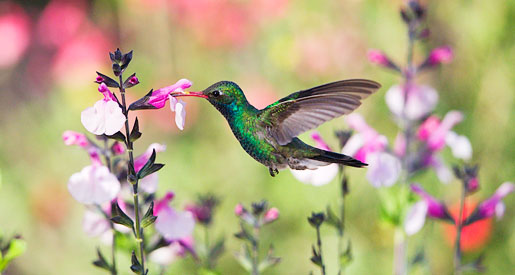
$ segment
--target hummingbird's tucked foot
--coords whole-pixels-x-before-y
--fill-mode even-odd
[[[257,109],[248,102],[242,90],[236,83],[228,81],[217,82],[201,92],[183,92],[172,96],[193,96],[207,99],[226,119],[233,133],[248,154],[269,168],[269,173],[273,177],[278,173],[278,169],[290,168],[299,170],[308,169],[313,169],[333,163],[355,167],[362,167],[367,165],[349,156],[316,148],[303,143],[297,136],[307,131],[315,128],[327,121],[350,113],[361,105],[362,101],[380,88],[380,84],[373,81],[361,79],[352,79],[333,82],[297,92],[283,98],[261,110]]]
[[[269,167],[269,172],[272,177],[276,177],[274,176],[277,175],[279,172],[277,168],[273,169],[274,168]]]

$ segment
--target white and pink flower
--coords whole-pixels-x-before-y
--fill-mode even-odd
[[[98,90],[104,95],[104,99],[97,101],[94,106],[86,109],[81,113],[81,122],[88,131],[96,135],[100,135],[104,134],[108,135],[112,135],[119,131],[124,125],[126,118],[114,96],[104,83],[99,85]]]

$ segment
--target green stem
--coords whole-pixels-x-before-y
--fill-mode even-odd
[[[317,235],[317,242],[318,250],[321,262],[321,271],[322,275],[325,275],[325,266],[323,261],[322,250],[322,243],[320,233],[320,228],[319,225],[316,229]]]
[[[462,274],[461,269],[461,260],[462,256],[461,249],[461,236],[463,224],[462,221],[462,217],[464,208],[466,191],[465,184],[462,184],[462,189],[460,201],[460,206],[459,215],[457,221],[456,238],[455,247],[454,268],[454,274],[458,275]]]
[[[394,275],[403,275],[407,274],[407,264],[406,257],[407,239],[402,227],[398,226],[395,230],[394,241]]]
[[[259,263],[259,228],[254,227],[254,241],[252,241],[252,275],[259,275],[259,267],[258,269]]]
[[[98,206],[99,210],[103,212],[104,213],[106,218],[109,222],[112,232],[113,236],[111,249],[112,259],[111,275],[115,275],[117,274],[116,263],[116,259],[115,255],[116,249],[116,231],[114,227],[114,223],[110,220],[109,214],[105,213],[100,206]],[[104,154],[106,165],[108,168],[111,173],[111,162],[109,149],[108,144],[108,140],[106,137],[104,140]]]
[[[209,231],[207,226],[204,226],[204,236],[205,254],[205,265],[207,268],[211,268],[211,262],[209,250]]]
[[[139,203],[138,184],[138,178],[134,175],[130,174],[133,172],[129,168],[128,178],[129,176],[129,181],[133,186],[133,197],[135,216],[135,233],[136,241],[139,245],[140,251],[140,261],[143,272],[143,274],[146,272],[145,267],[144,246],[144,242],[142,236],[143,231],[140,224],[140,217],[139,213],[140,209]],[[119,78],[121,98],[122,98],[122,110],[126,118],[125,123],[125,132],[127,149],[129,156],[130,167],[134,167],[133,143],[130,139],[130,130],[128,113],[125,95],[125,89],[123,86],[123,78],[120,72]]]

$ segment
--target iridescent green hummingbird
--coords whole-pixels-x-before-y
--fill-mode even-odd
[[[201,92],[183,92],[183,96],[195,96],[205,98],[225,117],[232,131],[245,151],[256,160],[269,168],[270,175],[275,176],[279,170],[288,167],[299,170],[314,169],[334,163],[356,167],[362,167],[366,164],[349,156],[312,147],[301,141],[297,136],[307,131],[315,128],[327,121],[343,115],[348,114],[360,106],[361,101],[382,87],[377,82],[361,79],[352,79],[333,82],[291,94],[283,98],[261,110],[257,109],[248,102],[241,88],[235,82],[225,81],[217,82]]]

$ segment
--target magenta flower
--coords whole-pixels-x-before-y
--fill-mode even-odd
[[[125,147],[121,142],[115,141],[112,146],[111,148],[113,153],[116,155],[120,155],[125,153]]]
[[[139,84],[139,80],[135,75],[133,76],[129,79],[129,83],[133,86]]]
[[[3,12],[0,16],[0,36],[3,42],[0,46],[0,68],[3,68],[11,66],[17,63],[24,54],[30,44],[31,32],[31,24],[29,16],[26,13],[21,7],[13,3],[8,2],[1,6]]]
[[[373,49],[368,51],[367,55],[370,62],[381,66],[399,71],[399,70],[398,66],[393,63],[386,55],[385,53],[379,50]]]
[[[367,156],[372,153],[381,152],[385,149],[388,143],[387,139],[384,135],[379,135],[376,130],[369,126],[365,121],[361,115],[354,113],[346,116],[346,121],[351,128],[357,131],[357,134],[355,134],[351,137],[342,150],[342,154],[350,155],[363,162],[367,162]]]
[[[424,62],[422,66],[436,66],[436,65],[449,63],[453,58],[453,52],[450,46],[444,46],[442,47],[436,48],[432,50],[425,62]]]
[[[100,135],[104,134],[108,135],[112,135],[119,131],[124,125],[126,118],[122,112],[122,110],[119,105],[114,96],[103,82],[99,86],[98,91],[104,95],[104,99],[97,101],[94,106],[86,109],[81,113],[81,122],[88,131],[96,135]]]
[[[422,201],[418,202],[411,207],[406,217],[404,225],[405,230],[408,235],[412,235],[419,231],[423,226],[425,222],[425,217],[427,216],[431,218],[445,220],[445,221],[454,222],[454,221],[449,212],[444,204],[433,197],[423,190],[422,186],[415,184],[410,185],[412,191],[422,197]]]
[[[425,85],[418,85],[404,86],[394,85],[386,92],[385,99],[387,105],[392,113],[398,117],[404,117],[409,120],[419,120],[431,112],[435,108],[438,101],[438,93],[432,88]],[[408,100],[405,102],[405,97]]]
[[[156,203],[156,208],[154,212],[157,217],[155,224],[156,230],[166,239],[170,241],[183,239],[191,235],[193,231],[195,223],[194,217],[192,213],[188,211],[177,211],[170,207],[169,203],[173,197],[173,195],[171,196],[167,195],[161,200]]]
[[[171,93],[174,92],[182,92],[183,90],[188,88],[192,86],[192,82],[186,79],[181,79],[174,84],[157,90],[153,91],[149,98],[147,103],[151,105],[156,109],[160,109],[164,107],[167,100],[171,98]]]
[[[319,186],[324,185],[332,181],[336,176],[338,174],[339,168],[337,164],[330,164],[325,166],[324,166],[313,169],[299,170],[290,169],[293,176],[298,180],[306,184],[311,184],[315,186]],[[330,147],[327,145],[318,132],[313,132],[311,136],[316,143],[316,147],[325,150],[331,151]]]
[[[244,213],[246,211],[241,203],[238,203],[235,207],[235,215],[238,216],[242,216]]]
[[[62,137],[65,144],[66,145],[70,146],[71,145],[76,145],[85,149],[89,147],[90,145],[89,141],[85,135],[84,134],[69,130],[68,130],[63,133]]]
[[[273,207],[274,208],[271,208],[265,213],[264,218],[264,223],[270,223],[278,219],[279,215],[279,211],[277,208]]]
[[[68,187],[69,191],[74,198],[81,203],[86,204],[102,204],[110,201],[116,197],[120,190],[120,184],[116,176],[111,173],[107,167],[96,163],[85,167],[84,167],[81,172],[76,173],[71,176],[68,183]]]
[[[496,215],[499,220],[504,214],[505,210],[505,206],[502,200],[504,197],[511,193],[515,190],[515,184],[509,182],[505,182],[500,186],[490,198],[486,200],[479,204],[472,214],[469,216],[465,222],[466,225],[471,224],[476,221],[489,218]]]

